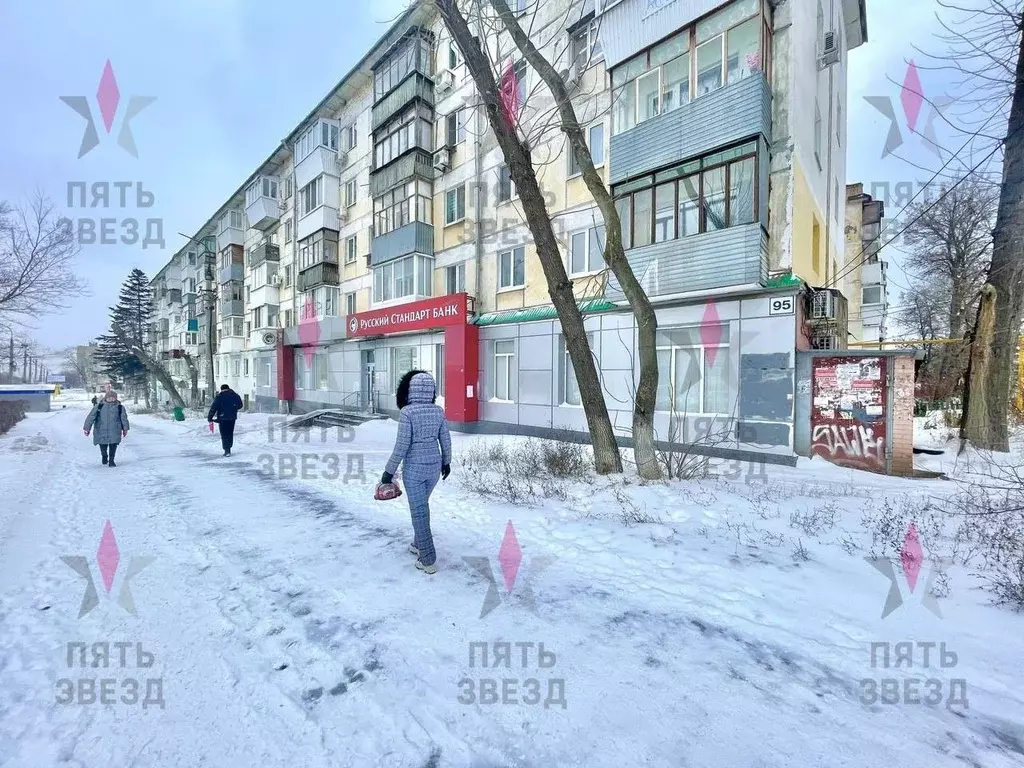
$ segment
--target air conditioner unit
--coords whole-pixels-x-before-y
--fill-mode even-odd
[[[282,277],[280,273],[276,273],[269,277],[268,283],[273,287],[280,287],[282,283]]]
[[[445,147],[436,151],[433,156],[433,167],[437,170],[443,173],[447,171],[450,168],[451,158],[450,148]]]
[[[347,208],[343,206],[338,209],[338,219],[340,224],[345,224],[347,221]]]
[[[832,291],[826,290],[815,291],[812,297],[812,309],[811,313],[812,319],[826,319],[831,320],[836,318],[837,307],[836,296]]]
[[[574,64],[573,66],[560,70],[559,74],[565,86],[569,90],[571,90],[578,85],[583,72],[582,67]]]
[[[437,95],[442,95],[451,91],[454,87],[454,74],[449,70],[443,70],[436,76],[435,87]]]
[[[820,64],[822,68],[837,64],[840,58],[839,42],[838,37],[835,31],[831,30],[824,33],[824,38],[822,42],[822,51],[820,59]]]

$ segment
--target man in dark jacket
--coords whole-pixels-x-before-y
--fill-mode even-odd
[[[215,397],[208,414],[208,422],[212,423],[216,420],[219,424],[219,429],[225,457],[230,456],[233,443],[233,435],[238,412],[243,406],[243,400],[226,384],[221,387],[220,393]]]

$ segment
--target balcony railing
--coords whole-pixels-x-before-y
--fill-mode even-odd
[[[432,182],[434,178],[434,171],[431,154],[418,148],[398,160],[389,164],[380,170],[372,172],[370,178],[370,197],[378,197],[394,187],[414,178],[418,178]]]
[[[264,242],[249,251],[248,256],[248,264],[250,268],[254,268],[267,261],[280,262],[280,247],[268,242]]]
[[[221,301],[220,313],[222,317],[240,316],[244,316],[244,302],[241,300],[235,300],[230,299]]]
[[[322,285],[336,286],[340,284],[339,268],[337,264],[320,263],[298,274],[296,284],[298,291],[303,292]]]
[[[170,306],[170,304],[181,303],[182,293],[180,289],[168,289],[166,297],[167,302]]]
[[[234,281],[242,281],[244,276],[244,266],[240,263],[234,263],[229,266],[221,270],[220,277],[220,284],[223,284]]]
[[[385,123],[414,99],[419,98],[430,106],[434,106],[434,83],[425,73],[416,70],[403,82],[372,107],[372,130],[375,130]]]

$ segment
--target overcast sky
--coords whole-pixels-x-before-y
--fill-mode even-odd
[[[151,209],[113,207],[107,211],[71,209],[68,216],[161,217],[167,248],[114,245],[84,246],[77,267],[90,286],[91,296],[72,301],[67,309],[41,314],[30,334],[48,348],[85,343],[105,331],[108,311],[126,274],[135,266],[152,276],[184,242],[177,232],[193,233],[356,62],[405,4],[404,0],[367,3],[312,0],[290,6],[264,0],[177,0],[167,3],[5,0],[0,6],[0,95],[4,116],[0,123],[0,200],[22,201],[39,188],[66,209],[68,182],[141,181],[156,199]],[[889,121],[864,101],[864,96],[892,96],[900,120],[899,89],[890,79],[902,82],[914,44],[934,49],[934,0],[867,0],[869,43],[850,53],[848,181],[920,180],[929,175],[894,157],[880,160]],[[109,138],[98,120],[101,145],[77,160],[86,121],[60,100],[60,96],[86,95],[93,106],[106,60],[111,60],[122,100]],[[132,158],[114,142],[125,107],[131,95],[157,97],[132,123],[139,158]],[[913,162],[936,168],[921,139],[911,135],[899,152]],[[937,97],[950,85],[926,71],[922,75],[924,94]],[[898,301],[899,285],[890,286],[890,301]],[[906,282],[898,270],[890,270],[895,283]]]

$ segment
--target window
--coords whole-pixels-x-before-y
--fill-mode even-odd
[[[424,104],[410,109],[395,120],[378,130],[379,138],[375,140],[374,151],[375,168],[380,168],[413,148],[420,148],[429,152],[433,152],[433,118],[430,110]]]
[[[198,345],[198,332],[186,332],[185,337],[185,344],[189,346],[194,346]]]
[[[313,384],[315,389],[320,390],[325,390],[329,389],[329,375],[330,369],[329,356],[326,351],[314,353],[312,358],[313,370]]]
[[[240,377],[240,362],[237,358],[232,361],[232,372],[234,377]]]
[[[598,26],[596,22],[592,21],[572,33],[570,48],[571,67],[573,72],[580,73],[587,69],[592,61],[602,52],[598,38]]]
[[[302,271],[321,263],[338,265],[338,233],[331,230],[319,230],[312,235],[298,242],[298,269]]]
[[[357,129],[355,124],[352,124],[344,129],[343,133],[344,141],[344,146],[346,150],[353,150],[357,145]]]
[[[324,204],[324,179],[322,175],[305,185],[300,192],[300,215],[304,216]]]
[[[347,238],[345,246],[345,264],[351,264],[355,262],[357,258],[357,235],[352,236]]]
[[[660,114],[674,110],[694,99],[767,69],[767,56],[761,41],[769,41],[770,29],[761,13],[760,0],[736,0],[717,13],[615,68],[612,72],[612,130],[619,133]],[[573,53],[574,58],[583,47],[574,40]]]
[[[271,387],[271,375],[272,369],[271,362],[267,360],[258,361],[257,370],[257,386],[262,387]]]
[[[498,198],[499,202],[506,202],[511,200],[517,196],[514,181],[512,180],[508,166],[503,164],[499,168],[499,173]]]
[[[519,60],[513,67],[513,74],[518,92],[518,102],[520,109],[526,102],[528,92],[527,87],[528,66],[525,60]],[[526,0],[520,0],[521,3]]]
[[[345,307],[346,315],[351,315],[356,313],[356,300],[357,294],[354,292],[350,292],[345,295]]]
[[[559,335],[558,352],[559,356],[558,369],[558,404],[581,406],[581,397],[579,388],[564,336]],[[593,350],[593,334],[587,333],[588,345]]]
[[[304,367],[304,357],[305,351],[301,348],[295,348],[294,355],[294,372],[295,376],[294,383],[296,389],[306,389],[306,379]]]
[[[494,399],[504,401],[513,402],[516,394],[515,389],[516,380],[515,373],[515,366],[514,341],[506,340],[493,342],[494,374]]]
[[[454,69],[461,64],[461,59],[459,50],[456,44],[453,41],[448,43],[448,69]]]
[[[867,305],[874,305],[882,303],[881,292],[881,285],[874,285],[872,286],[865,286],[862,291],[862,304]]]
[[[390,391],[393,393],[397,392],[397,388],[400,381],[404,374],[417,367],[418,347],[407,346],[409,347],[393,347],[391,350],[391,370]]]
[[[262,306],[256,307],[253,311],[253,323],[256,328],[263,328],[263,319],[264,315]]]
[[[285,310],[283,314],[283,327],[288,328],[294,326],[293,319],[293,310]]]
[[[437,393],[440,400],[444,397],[445,371],[445,348],[444,344],[435,344],[435,376]]]
[[[284,226],[284,239],[286,244],[292,242],[293,236],[293,223],[290,218],[285,221]]]
[[[460,108],[445,116],[445,145],[451,147],[455,146],[466,139],[466,128],[467,110],[464,108]]]
[[[283,281],[284,287],[288,288],[292,286],[292,265],[285,265],[283,270],[284,274],[284,278]]]
[[[433,259],[416,254],[382,264],[373,270],[374,286],[373,302],[385,302],[414,295],[423,296],[431,296],[433,292],[432,280],[433,270]]]
[[[448,225],[459,222],[465,218],[465,186],[462,185],[446,192],[445,203],[445,224]]]
[[[194,252],[188,252],[187,257],[187,261],[189,266],[195,266],[197,262],[197,254]]]
[[[433,224],[432,185],[426,181],[419,180],[409,182],[374,199],[374,235],[380,236],[413,222],[418,221],[427,224]]]
[[[465,271],[466,273],[465,263],[449,266],[445,269],[445,286],[446,294],[455,294],[465,292]]]
[[[243,375],[247,377],[249,376],[249,359],[244,357],[243,362]]]
[[[419,71],[429,76],[433,75],[433,50],[429,38],[425,35],[407,37],[395,53],[374,72],[374,100],[379,101],[402,82],[412,71]]]
[[[814,148],[815,158],[820,171],[822,168],[822,144],[823,140],[822,133],[822,117],[819,102],[816,95],[815,104],[814,143]]]
[[[321,120],[305,131],[296,144],[295,159],[296,163],[300,162],[321,146],[333,151],[337,151],[338,147],[339,126],[333,121]]]
[[[525,247],[519,247],[499,254],[499,289],[514,288],[525,286]]]
[[[604,145],[604,127],[603,122],[590,126],[588,133],[588,146],[593,164],[597,168],[603,166],[605,150]],[[577,160],[574,152],[569,151],[569,177],[579,175],[582,171]]]
[[[633,248],[758,221],[757,178],[757,142],[753,142],[719,152],[616,187],[615,192],[621,222],[624,248]]]
[[[587,274],[603,270],[603,256],[605,241],[605,231],[604,226],[600,226],[572,234],[570,238],[570,260],[569,271],[571,275]]]
[[[292,197],[293,191],[293,180],[290,176],[285,179],[283,184],[284,188],[284,192],[283,199],[287,200]]]
[[[346,207],[351,207],[355,205],[357,201],[357,179],[353,179],[346,182],[345,189],[345,203]]]
[[[728,414],[732,411],[729,401],[729,325],[721,325],[720,338],[716,344],[708,344],[701,340],[708,337],[706,329],[698,328],[659,329],[657,336],[657,351],[659,370],[657,410],[688,414]]]

